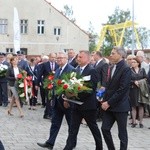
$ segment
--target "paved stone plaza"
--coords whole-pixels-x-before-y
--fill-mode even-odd
[[[38,106],[36,111],[30,110],[28,110],[28,106],[24,106],[23,111],[24,109],[25,117],[23,118],[19,118],[19,114],[17,109],[18,108],[14,107],[12,112],[15,116],[8,116],[7,113],[7,108],[1,107],[0,108],[0,138],[5,146],[5,150],[45,150],[41,148],[35,143],[40,142],[45,142],[45,141],[48,137],[49,133],[49,129],[51,122],[42,118],[44,109],[39,106]],[[128,124],[129,142],[128,150],[150,150],[150,129],[147,128],[150,127],[150,118],[146,118],[145,120],[144,118],[144,128],[142,129],[138,127],[134,128],[131,128]],[[81,125],[80,130],[78,137],[78,142],[77,146],[75,150],[95,150],[95,146],[93,138],[90,132],[89,128],[84,125]],[[56,141],[54,148],[54,150],[62,150],[65,144],[67,136],[67,125],[65,119],[64,119],[63,123]],[[113,138],[114,136],[114,141],[116,146],[116,150],[119,150],[119,142],[117,134],[117,126],[115,125],[112,130]],[[104,145],[104,150],[107,150],[105,143],[103,141]],[[99,128],[101,128],[101,123],[98,123]]]

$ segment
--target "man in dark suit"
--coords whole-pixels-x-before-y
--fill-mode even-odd
[[[129,97],[129,93],[131,77],[131,71],[129,67],[123,59],[124,58],[125,58],[126,53],[124,49],[120,47],[114,47],[111,52],[110,59],[110,60],[114,65],[112,69],[111,67],[111,77],[110,77],[106,87],[106,91],[104,96],[103,99],[102,106],[101,106],[104,111],[103,114],[102,125],[101,129],[106,143],[109,150],[115,150],[115,148],[112,137],[110,131],[115,121],[117,122],[120,142],[120,150],[127,150],[128,141],[127,128],[127,121],[128,111],[130,110]]]
[[[53,107],[52,123],[51,125],[49,139],[44,143],[36,143],[40,146],[44,148],[53,149],[53,147],[55,143],[55,141],[62,123],[63,118],[64,114],[67,121],[68,127],[69,128],[68,131],[70,130],[70,122],[71,118],[72,104],[70,104],[67,102],[63,100],[61,96],[55,96],[54,100],[52,101]],[[55,75],[55,79],[57,78],[61,78],[61,77],[64,73],[68,73],[74,71],[75,71],[73,67],[69,64],[67,64],[67,58],[68,58],[66,54],[62,52],[59,52],[57,56],[57,62],[59,66],[59,67],[56,71]]]
[[[5,150],[2,142],[0,140],[0,150]]]
[[[8,89],[6,76],[0,76],[0,105],[4,106],[2,107],[7,107],[8,103]],[[5,54],[5,53],[0,52],[0,64],[5,65],[7,68],[9,65],[10,64],[6,61]]]
[[[37,90],[40,85],[41,82],[43,87],[43,82],[46,77],[51,73],[55,73],[55,70],[59,67],[57,63],[56,62],[56,53],[50,53],[49,56],[49,61],[45,63],[43,63],[37,72],[38,72],[37,75],[37,81],[35,82],[36,88]],[[43,117],[45,119],[50,119],[52,115],[52,109],[50,101],[48,98],[48,91],[45,90],[46,94],[46,106]],[[42,83],[41,81],[42,78]]]
[[[73,104],[75,105],[73,111],[71,123],[71,130],[70,130],[66,145],[64,149],[65,150],[71,150],[75,147],[74,142],[77,138],[77,136],[82,119],[84,118],[87,123],[87,124],[91,131],[95,141],[96,146],[96,150],[102,150],[102,140],[100,132],[96,123],[96,112],[97,104],[96,95],[96,91],[98,79],[96,71],[89,63],[90,63],[90,52],[88,51],[83,51],[80,51],[78,55],[78,63],[80,67],[79,67],[81,71],[80,72],[82,76],[88,76],[90,77],[90,81],[89,81],[92,87],[93,91],[90,93],[84,93],[86,92],[79,93],[78,97],[80,98],[78,99],[84,103],[81,105]],[[78,68],[77,71],[78,73]]]
[[[96,62],[94,66],[94,67],[98,73],[98,80],[99,86],[98,88],[102,90],[103,88],[104,90],[106,86],[106,82],[108,70],[108,63],[106,63],[106,61],[103,57],[101,52],[100,51],[96,51],[93,55],[94,59]],[[102,111],[101,106],[97,100],[97,121],[101,121],[102,117]]]
[[[76,60],[77,56],[75,53],[76,52],[72,49],[69,49],[68,52],[68,63],[74,67],[75,69],[78,65],[78,64]]]
[[[108,69],[108,63],[106,63],[106,61],[103,57],[100,51],[96,51],[93,56],[95,61],[97,62],[95,63],[94,67],[98,73],[98,79],[100,83],[101,87],[101,88],[105,88],[106,84],[107,73]]]
[[[46,104],[46,93],[44,88],[43,87],[43,77],[42,75],[38,81],[39,83],[40,93],[42,104],[41,108],[45,108]],[[41,58],[42,60],[42,61],[38,63],[37,64],[37,73],[40,72],[43,65],[43,63],[45,63],[49,61],[49,57],[46,55],[45,55]],[[36,79],[35,82],[36,84]]]
[[[24,60],[24,55],[22,51],[17,51],[18,63],[18,67],[26,71],[28,67],[28,63],[27,60]]]

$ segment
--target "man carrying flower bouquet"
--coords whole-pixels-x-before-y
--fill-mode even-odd
[[[98,79],[97,73],[95,69],[89,64],[90,62],[90,52],[88,51],[83,50],[79,52],[77,60],[79,65],[79,68],[77,68],[77,72],[80,72],[83,77],[90,77],[89,81],[87,81],[91,84],[92,92],[82,92],[78,94],[78,100],[84,103],[82,105],[74,104],[73,112],[71,122],[71,127],[67,141],[66,145],[64,149],[65,150],[72,150],[74,147],[74,142],[77,138],[77,136],[82,119],[84,118],[87,123],[87,124],[91,131],[95,141],[96,149],[97,150],[102,150],[103,148],[102,144],[102,140],[101,136],[100,131],[97,125],[96,120],[97,106],[96,91]]]
[[[51,150],[52,150],[55,143],[55,141],[62,123],[63,118],[64,114],[67,121],[68,127],[68,132],[70,129],[71,116],[72,108],[72,104],[70,104],[62,99],[62,95],[54,95],[53,102],[52,100],[53,111],[51,125],[50,130],[50,134],[48,140],[44,143],[37,143],[40,147],[47,148]],[[59,66],[55,73],[55,79],[62,79],[60,78],[64,75],[63,74],[72,72],[76,70],[71,65],[66,62],[68,62],[68,58],[66,53],[60,52],[57,55],[57,62]],[[74,145],[74,146],[76,145],[75,140]]]

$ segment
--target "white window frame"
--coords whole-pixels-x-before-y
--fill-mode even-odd
[[[54,27],[54,35],[59,36],[61,35],[61,27]]]
[[[6,19],[0,19],[0,34],[7,34],[8,22],[8,20]]]
[[[23,34],[27,34],[28,32],[28,20],[27,19],[24,19],[20,20],[20,33]]]
[[[37,34],[41,35],[44,34],[45,20],[37,20]]]
[[[6,53],[13,53],[14,51],[14,49],[12,48],[6,48]]]

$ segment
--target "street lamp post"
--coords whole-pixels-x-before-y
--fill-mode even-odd
[[[135,40],[134,35],[134,0],[132,0],[132,55],[134,55],[134,40],[135,42],[134,38]]]

